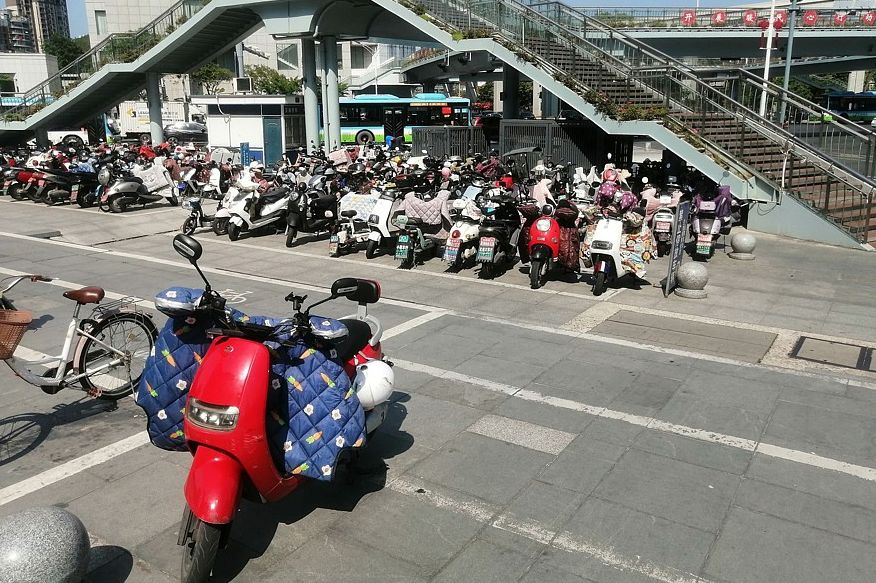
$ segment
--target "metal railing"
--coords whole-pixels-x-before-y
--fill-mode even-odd
[[[769,6],[754,8],[682,8],[678,7],[630,8],[608,8],[572,7],[587,17],[595,18],[615,28],[624,29],[694,28],[699,29],[707,28],[715,30],[741,28],[758,29],[759,22],[769,17]],[[873,24],[867,24],[864,18],[870,9],[858,9],[855,14],[849,14],[846,19],[835,19],[836,15],[850,11],[820,9],[816,8],[801,8],[797,27],[804,29],[812,28],[847,29],[874,29]],[[808,12],[807,20],[802,19]]]
[[[449,126],[433,127],[425,126],[423,127],[414,127],[412,134],[412,150],[417,153],[424,149],[434,156],[466,156],[470,153],[477,152],[484,153],[489,148],[482,127],[455,127]]]
[[[606,100],[616,102],[633,91],[649,91],[665,104],[668,117],[672,118],[681,134],[731,165],[739,165],[725,146],[705,135],[708,124],[717,117],[736,122],[752,134],[763,137],[781,154],[801,166],[805,164],[828,176],[827,180],[842,188],[861,210],[861,216],[846,217],[835,213],[830,215],[861,239],[867,238],[873,219],[873,200],[876,184],[866,176],[873,166],[873,155],[866,159],[862,173],[848,155],[841,161],[818,148],[829,143],[836,153],[838,143],[861,152],[865,144],[872,151],[872,134],[862,134],[824,115],[825,110],[760,79],[759,86],[768,91],[768,111],[774,112],[777,95],[787,120],[818,119],[821,126],[819,141],[813,141],[806,131],[798,138],[790,124],[783,124],[772,114],[762,117],[753,107],[699,78],[695,70],[598,21],[557,2],[539,4],[528,7],[511,0],[501,0],[487,4],[457,2],[450,0],[420,0],[417,4],[459,39],[491,37],[510,49],[522,60],[528,61],[550,73],[560,82],[588,98],[610,90],[613,96],[603,95]],[[788,189],[788,163],[783,164],[780,175],[764,176],[755,159],[741,157],[751,173],[766,178],[779,192]],[[739,87],[748,90],[756,76],[739,74]],[[829,212],[835,205],[826,204],[818,210]]]
[[[21,104],[6,111],[3,115],[4,121],[23,121],[45,107],[69,94],[82,82],[107,64],[132,62],[151,49],[209,3],[209,0],[179,0],[170,8],[138,31],[112,34],[46,80],[27,91],[22,97]]]

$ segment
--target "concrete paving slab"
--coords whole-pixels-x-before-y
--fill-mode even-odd
[[[680,388],[681,384],[679,380],[663,378],[647,372],[638,374],[632,384],[614,398],[610,403],[611,408],[631,413],[643,415],[652,416],[664,406]]]
[[[416,477],[475,496],[496,504],[505,504],[526,486],[531,480],[554,456],[470,433],[466,433],[449,442],[440,450],[425,460],[415,465],[409,472]]]
[[[717,374],[706,371],[695,371],[681,384],[679,394],[693,397],[713,403],[734,405],[747,410],[762,412],[767,412],[772,409],[782,389],[766,381],[758,381],[725,374]]]
[[[466,548],[433,579],[433,583],[455,583],[468,580],[489,583],[506,583],[510,580],[517,580],[524,574],[531,560],[525,555],[483,541],[477,540]]]
[[[576,575],[554,566],[548,561],[541,559],[534,564],[521,581],[521,583],[540,583],[546,581],[553,583],[592,583],[592,580],[582,578]]]
[[[815,468],[780,459],[772,458],[756,453],[745,475],[761,481],[811,494],[820,498],[876,510],[876,484],[825,469]]]
[[[545,551],[543,557],[559,568],[575,573],[581,573],[596,581],[605,580],[607,571],[614,571],[614,577],[638,575],[638,580],[644,580],[640,571],[618,569],[608,566],[604,573],[599,567],[608,556],[617,557],[621,562],[641,568],[658,567],[680,579],[683,574],[698,573],[703,564],[716,535],[591,496],[569,520],[563,528],[574,540],[593,541],[592,554],[568,552],[552,548]]]
[[[871,544],[876,544],[876,512],[872,509],[826,499],[792,489],[778,486],[752,479],[744,479],[741,483],[734,504],[756,512],[770,515],[793,522],[803,524]]]
[[[415,389],[416,394],[424,394],[439,399],[465,406],[479,409],[483,411],[492,411],[501,403],[510,397],[501,393],[486,391],[481,387],[467,383],[440,378],[435,378]]]
[[[559,455],[574,438],[577,434],[557,430],[535,424],[495,415],[485,415],[467,428],[469,432],[554,455]]]
[[[515,398],[508,398],[493,410],[495,414],[536,424],[540,426],[549,427],[573,434],[579,434],[594,418],[584,413],[557,408],[549,405]],[[530,385],[530,388],[537,390],[537,385]]]
[[[412,394],[406,401],[400,402],[388,412],[388,429],[395,428],[413,436],[413,443],[423,447],[437,449],[458,435],[484,414],[479,410],[419,394]],[[441,423],[429,422],[436,419],[441,419]]]
[[[632,446],[636,449],[683,462],[732,474],[740,475],[744,474],[748,467],[753,454],[750,452],[717,444],[705,442],[676,435],[646,429],[638,435]]]
[[[717,403],[698,398],[679,390],[659,413],[659,419],[695,428],[707,428],[711,431],[748,439],[757,440],[760,436],[769,418],[769,411],[751,411],[734,404]]]
[[[715,575],[739,583],[751,583],[769,581],[794,581],[798,583],[822,583],[826,581],[841,581],[845,583],[869,583],[876,569],[876,549],[871,545],[785,520],[739,508],[733,508],[706,566],[705,572],[707,576]]]
[[[634,449],[624,455],[600,484],[594,492],[595,496],[702,530],[717,533],[726,512],[732,501],[739,480],[738,476],[654,455]]]
[[[477,354],[457,365],[454,370],[459,373],[515,386],[524,386],[547,370],[542,366],[520,361],[515,359],[516,354],[511,353],[501,358]]]
[[[608,460],[596,453],[569,450],[564,452],[539,473],[538,480],[559,487],[565,490],[588,494],[593,491],[615,465],[615,460]]]

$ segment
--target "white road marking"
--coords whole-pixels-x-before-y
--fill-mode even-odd
[[[487,437],[546,453],[559,455],[578,435],[540,425],[496,415],[489,414],[482,417],[469,427],[467,431]]]
[[[546,395],[530,390],[431,366],[394,358],[394,364],[403,369],[478,386],[517,398],[584,413],[595,416],[618,421],[654,430],[761,454],[823,469],[832,470],[869,481],[876,482],[876,469],[857,465],[825,457],[699,428],[685,426],[650,417],[633,414],[562,398]]]
[[[409,320],[384,331],[381,340],[386,340],[411,330],[419,326],[439,318],[447,314],[446,310],[437,309]]]
[[[77,205],[54,205],[50,206],[42,203],[40,204],[35,204],[30,208],[36,208],[51,209],[51,211],[70,211],[82,214],[120,219],[133,219],[144,216],[162,213],[166,213],[170,211],[178,210],[178,207],[166,207],[144,212],[130,213],[109,213],[101,211],[95,206],[93,211],[81,208]],[[0,203],[15,204],[29,201],[24,201],[4,200],[0,199]]]
[[[435,306],[385,298],[380,301],[386,304],[423,311],[441,311],[450,315],[587,340],[601,343],[695,359],[810,378],[822,379],[857,387],[876,390],[876,382],[847,377],[849,370],[822,364],[812,370],[823,372],[814,372],[804,369],[805,361],[794,360],[784,364],[755,363],[740,361],[718,356],[647,344],[634,341],[553,327],[513,321],[488,315],[469,312],[458,312]],[[4,236],[102,253],[113,256],[191,269],[189,264],[120,251],[104,250],[76,244],[35,238],[17,234],[0,232],[0,236]],[[292,285],[301,290],[329,293],[327,288],[261,276],[239,273],[218,268],[202,267],[203,272],[241,279],[257,281],[285,287]],[[746,324],[737,326],[737,323],[687,315],[693,321],[785,334],[798,332]],[[620,309],[684,319],[679,313],[619,305]],[[809,336],[827,340],[850,341],[829,336],[805,333]],[[567,292],[552,292],[562,295]],[[340,262],[343,258],[333,259]]]
[[[0,489],[0,506],[4,505],[21,497],[34,492],[114,458],[149,442],[148,434],[143,431],[127,438],[56,466],[48,470],[10,486]]]
[[[130,297],[135,299],[135,304],[141,307],[156,310],[154,303],[151,301],[124,294],[121,294],[105,290],[105,298],[112,300],[116,300]],[[54,279],[50,282],[39,282],[41,283],[51,285],[65,289],[72,290],[80,289],[87,286],[81,284],[59,279]],[[18,276],[29,275],[29,273],[0,267],[0,274],[11,276]],[[41,275],[51,276],[45,273]]]
[[[660,566],[640,556],[633,558],[623,556],[612,547],[598,544],[584,540],[567,531],[555,531],[536,521],[528,519],[519,519],[509,513],[500,514],[500,509],[491,505],[471,499],[466,499],[459,495],[451,495],[431,490],[423,483],[403,476],[387,484],[392,490],[440,509],[447,510],[497,529],[513,533],[543,545],[547,545],[562,551],[590,556],[596,559],[603,564],[618,570],[639,574],[661,583],[709,583],[707,580],[671,567]]]

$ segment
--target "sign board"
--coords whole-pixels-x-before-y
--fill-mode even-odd
[[[678,204],[674,220],[672,234],[672,243],[669,266],[664,288],[664,297],[667,297],[673,290],[676,285],[676,275],[684,257],[685,245],[687,238],[687,234],[691,203],[690,201],[683,201]]]
[[[245,167],[249,165],[252,161],[250,150],[250,142],[240,142],[240,164]]]

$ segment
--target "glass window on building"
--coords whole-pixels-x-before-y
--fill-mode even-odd
[[[97,35],[103,35],[107,34],[108,27],[107,26],[107,14],[105,10],[95,10],[94,15],[95,16],[96,32]]]
[[[277,61],[277,68],[279,71],[298,70],[299,67],[298,43],[280,44],[278,43],[276,47]]]

